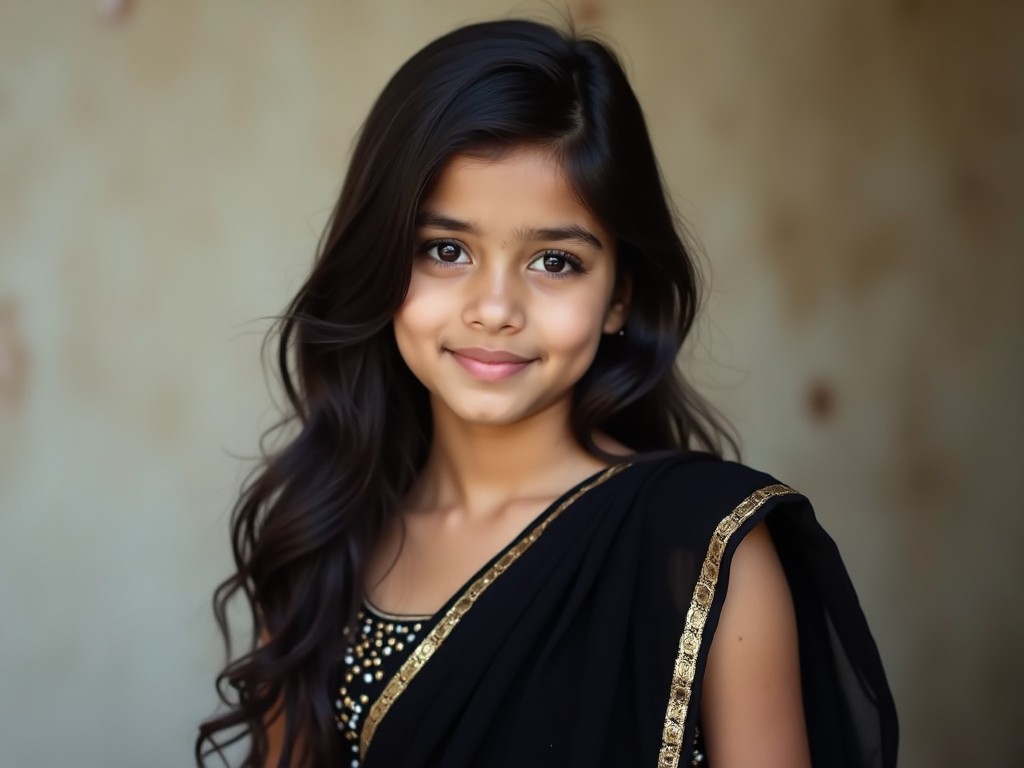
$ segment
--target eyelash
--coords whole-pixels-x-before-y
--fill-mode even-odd
[[[538,260],[547,256],[555,256],[563,259],[570,268],[570,272],[556,273],[548,272],[544,270],[533,270],[540,272],[553,279],[565,279],[577,274],[585,274],[587,270],[579,259],[568,252],[556,249],[546,249],[530,262],[531,264]],[[419,250],[420,254],[428,257],[431,262],[444,268],[452,268],[464,265],[444,261],[428,256],[428,252],[433,248],[444,245],[454,245],[467,254],[469,250],[457,240],[441,238],[428,241],[422,244]]]

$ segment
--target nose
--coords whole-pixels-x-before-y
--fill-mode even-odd
[[[515,278],[505,270],[496,266],[492,268],[480,269],[466,284],[467,293],[464,306],[463,317],[466,324],[491,333],[503,332],[507,333],[519,330],[524,325],[525,315]]]

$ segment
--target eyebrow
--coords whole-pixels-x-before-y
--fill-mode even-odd
[[[521,242],[542,241],[575,242],[603,250],[603,245],[600,239],[588,230],[576,223],[551,227],[537,228],[516,228],[515,237]],[[475,223],[463,221],[434,211],[423,211],[416,217],[415,226],[469,233],[477,237],[482,236],[481,230]]]

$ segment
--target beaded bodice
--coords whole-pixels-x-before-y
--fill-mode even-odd
[[[419,642],[435,623],[433,617],[388,614],[365,603],[358,613],[355,631],[345,630],[346,642],[343,654],[335,706],[337,727],[343,736],[346,750],[344,766],[360,768],[360,727],[370,707],[383,690],[387,682],[397,671]]]

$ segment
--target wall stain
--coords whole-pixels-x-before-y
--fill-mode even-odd
[[[807,409],[812,421],[820,423],[830,421],[835,417],[837,409],[837,397],[834,387],[829,383],[820,379],[815,379],[808,384],[806,397]]]
[[[810,234],[798,208],[773,199],[764,204],[759,235],[764,245],[764,251],[777,276],[781,277],[782,303],[790,320],[796,322],[804,321],[815,314],[821,297],[820,285],[823,279],[821,253],[815,254],[810,247]]]
[[[19,323],[19,304],[12,295],[0,297],[0,410],[11,412],[20,410],[23,405],[28,377],[28,350]]]
[[[29,373],[29,359],[28,346],[20,326],[20,304],[13,295],[2,295],[0,299],[0,485],[18,472],[19,461],[26,458],[25,412],[27,404]]]
[[[601,23],[605,14],[605,10],[602,5],[598,0],[579,0],[576,4],[576,8],[572,18],[581,26],[593,26]]]
[[[112,23],[123,22],[134,9],[135,3],[131,0],[98,0],[97,7],[101,17]]]

